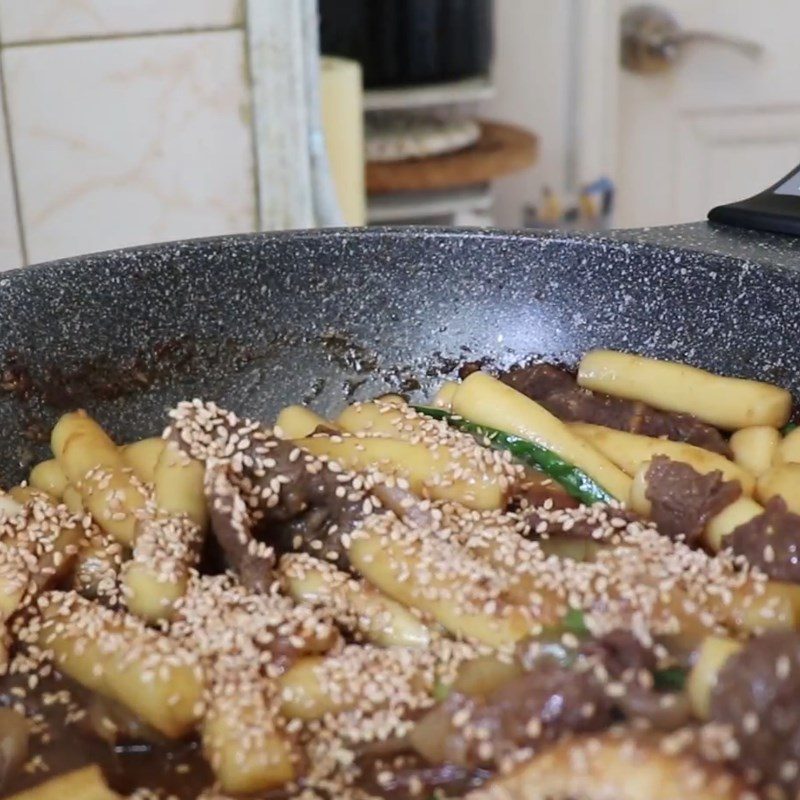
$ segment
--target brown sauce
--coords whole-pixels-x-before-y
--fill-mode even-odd
[[[203,758],[196,740],[165,744],[120,739],[114,744],[102,740],[87,729],[86,718],[73,720],[77,708],[86,711],[91,700],[89,693],[61,675],[55,673],[40,679],[34,691],[26,688],[27,676],[13,675],[0,679],[0,706],[24,709],[26,717],[34,721],[30,750],[37,758],[28,761],[27,768],[15,771],[6,785],[0,784],[0,796],[12,795],[64,773],[92,764],[100,766],[111,788],[122,794],[128,794],[139,788],[148,788],[182,798],[194,798],[213,781],[210,769]]]

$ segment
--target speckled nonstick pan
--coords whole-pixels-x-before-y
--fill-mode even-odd
[[[242,413],[270,420],[283,403],[304,401],[323,411],[382,390],[398,389],[418,396],[464,361],[485,358],[500,366],[535,357],[573,364],[588,347],[606,346],[686,361],[729,374],[764,378],[800,391],[800,243],[793,239],[714,227],[704,224],[593,236],[409,229],[297,232],[196,240],[125,249],[32,267],[0,276],[0,356],[3,368],[0,393],[0,485],[19,480],[32,462],[46,455],[45,435],[61,410],[85,406],[121,441],[160,431],[167,408],[182,398],[210,397]]]

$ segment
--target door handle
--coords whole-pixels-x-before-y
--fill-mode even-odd
[[[650,74],[666,71],[676,63],[687,45],[695,43],[709,43],[734,49],[744,56],[755,59],[762,54],[763,48],[760,43],[743,38],[707,31],[684,30],[676,18],[668,11],[660,6],[647,4],[634,6],[625,11],[621,19],[621,63],[624,68],[635,73]]]

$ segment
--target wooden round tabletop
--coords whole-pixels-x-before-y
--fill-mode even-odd
[[[515,126],[482,120],[480,138],[474,145],[454,152],[432,157],[385,162],[369,162],[366,167],[366,181],[368,194],[378,194],[405,191],[444,190],[489,182],[495,178],[525,169],[535,163],[538,155],[538,138],[530,132]]]

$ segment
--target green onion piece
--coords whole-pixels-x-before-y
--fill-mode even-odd
[[[476,424],[444,410],[423,406],[412,406],[417,412],[436,419],[444,420],[453,427],[476,436],[495,448],[509,451],[518,460],[530,466],[538,468],[558,483],[573,497],[585,504],[607,503],[615,499],[586,473],[565,461],[554,452],[521,437],[492,428]]]
[[[585,638],[590,636],[590,632],[586,624],[584,612],[578,609],[570,608],[560,620],[556,624],[544,627],[539,638],[544,641],[553,640],[559,642],[564,634],[569,633],[579,638]]]
[[[437,701],[443,701],[448,697],[452,690],[452,684],[447,684],[440,680],[437,680],[433,687],[432,696]]]
[[[583,611],[577,609],[571,608],[561,620],[561,625],[565,632],[569,632],[580,638],[587,637],[590,633],[588,629]]]
[[[681,691],[685,686],[688,675],[688,671],[680,667],[670,667],[654,671],[654,683],[656,688],[663,691]]]

